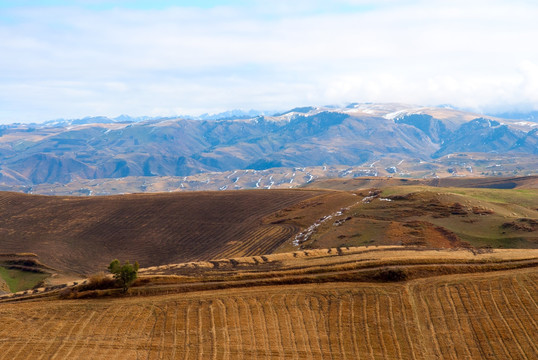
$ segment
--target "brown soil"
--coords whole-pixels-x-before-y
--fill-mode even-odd
[[[410,221],[405,223],[399,222],[392,222],[388,228],[386,233],[386,237],[388,240],[387,245],[417,245],[438,248],[455,248],[468,247],[468,244],[462,242],[457,235],[448,230],[425,221]]]
[[[100,197],[55,197],[28,195],[13,193],[0,193],[0,253],[32,252],[37,254],[42,262],[59,270],[80,273],[89,273],[105,269],[112,259],[137,261],[143,266],[149,266],[187,261],[268,253],[299,230],[297,226],[290,224],[271,224],[263,221],[264,216],[324,193],[316,190],[254,190],[252,191],[143,194]]]

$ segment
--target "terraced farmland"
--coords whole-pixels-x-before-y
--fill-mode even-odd
[[[476,257],[509,263],[526,258],[533,259],[533,266],[505,271],[438,276],[393,283],[339,282],[320,284],[303,284],[239,288],[167,294],[164,287],[155,295],[83,300],[37,300],[26,302],[0,304],[0,354],[7,359],[68,359],[72,358],[157,359],[476,359],[535,359],[538,355],[538,273],[536,269],[536,251],[531,251],[526,255],[509,251],[483,255],[466,254],[456,251],[446,251],[436,255],[457,267],[456,258]],[[373,253],[364,252],[358,255],[383,260],[384,255],[394,256],[394,247]],[[423,260],[431,258],[430,253],[404,251],[399,257],[410,260],[416,255]],[[311,254],[295,258],[298,265],[314,261],[317,267],[322,259]],[[347,264],[348,254],[331,256],[331,261],[343,259],[342,265]],[[285,259],[284,254],[273,257]]]

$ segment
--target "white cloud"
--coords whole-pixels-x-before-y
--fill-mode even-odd
[[[533,44],[538,36],[538,5],[522,1],[435,1],[383,2],[342,0],[337,3],[352,10],[325,9],[322,2],[257,2],[252,6],[221,6],[207,9],[180,7],[152,10],[132,10],[121,8],[97,11],[70,7],[5,9],[0,21],[0,121],[38,121],[61,117],[74,117],[103,114],[112,116],[127,113],[135,115],[214,112],[235,108],[280,109],[297,105],[339,103],[351,101],[407,102],[421,104],[449,103],[481,110],[515,105],[538,109],[538,48]]]

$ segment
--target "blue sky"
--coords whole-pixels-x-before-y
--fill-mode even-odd
[[[534,1],[503,0],[403,1],[384,0],[286,1],[109,1],[93,0],[65,1],[0,1],[0,123],[19,122],[37,122],[58,118],[73,118],[98,115],[115,116],[122,114],[160,116],[212,113],[233,109],[283,110],[294,106],[336,104],[352,102],[399,102],[429,105],[448,103],[477,111],[538,110],[538,48],[534,45],[538,36],[538,4]]]

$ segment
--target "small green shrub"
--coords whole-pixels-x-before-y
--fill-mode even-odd
[[[118,259],[114,259],[109,265],[108,270],[112,273],[117,284],[118,284],[122,287],[124,292],[126,292],[132,283],[136,280],[138,272],[139,266],[138,262],[131,264],[127,260],[122,266]]]

